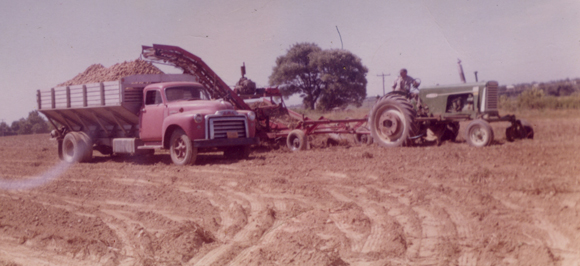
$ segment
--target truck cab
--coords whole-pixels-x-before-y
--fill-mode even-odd
[[[198,150],[217,149],[223,150],[226,156],[233,157],[246,157],[249,151],[249,145],[257,144],[258,140],[255,136],[256,117],[253,111],[235,110],[232,104],[226,101],[210,98],[210,93],[198,82],[167,82],[148,85],[143,91],[143,105],[140,111],[139,119],[140,123],[139,132],[139,137],[143,143],[140,149],[149,149],[162,148],[169,149],[174,163],[179,164],[189,164],[194,163]]]

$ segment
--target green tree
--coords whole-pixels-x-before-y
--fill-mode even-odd
[[[13,121],[9,129],[14,134],[22,135],[27,134],[49,133],[50,128],[46,120],[41,115],[37,110],[29,112],[27,119],[22,118],[17,121]]]
[[[23,118],[21,118],[18,122],[18,130],[15,132],[19,135],[32,134],[32,129],[33,125],[27,120]]]
[[[318,66],[320,73],[322,73],[321,78],[325,88],[318,103],[321,109],[326,110],[352,103],[360,107],[366,96],[366,87],[367,83],[366,76],[368,69],[362,65],[361,59],[348,51],[344,50],[335,49],[333,50],[325,50],[316,54],[314,57],[315,65]]]
[[[307,108],[314,109],[317,101],[324,110],[350,103],[361,104],[366,95],[366,74],[368,70],[357,56],[346,50],[323,50],[314,43],[297,43],[290,48],[285,55],[278,57],[273,72],[269,78],[270,85],[280,87],[282,94],[286,97],[298,93],[303,99],[303,103]]]
[[[49,131],[49,127],[47,121],[41,116],[39,112],[35,110],[35,111],[30,112],[27,121],[31,126],[31,133],[37,134],[42,133],[48,133]]]
[[[12,131],[10,127],[7,123],[3,122],[1,122],[0,125],[0,136],[6,136],[13,135]]]
[[[18,134],[18,132],[20,128],[20,121],[13,121],[11,125],[11,130],[13,133]],[[23,120],[23,118],[20,119]]]

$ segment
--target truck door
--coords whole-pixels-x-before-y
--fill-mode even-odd
[[[166,106],[163,102],[160,91],[158,90],[150,90],[145,92],[145,97],[144,106],[141,111],[140,118],[140,138],[144,141],[162,141],[162,124],[165,116]]]

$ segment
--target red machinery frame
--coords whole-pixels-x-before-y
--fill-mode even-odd
[[[189,74],[198,78],[200,83],[206,87],[213,98],[220,98],[231,102],[237,109],[254,111],[259,122],[257,127],[257,135],[263,140],[278,140],[287,137],[292,130],[298,129],[303,131],[305,135],[322,134],[353,134],[366,135],[371,134],[369,130],[363,127],[367,120],[367,116],[360,119],[349,119],[333,120],[321,117],[317,120],[313,120],[287,108],[283,102],[283,98],[278,88],[265,88],[261,94],[251,95],[238,95],[199,57],[179,47],[167,45],[154,44],[151,46],[142,46],[141,58],[150,62],[174,66],[183,70],[184,74]],[[266,114],[272,109],[277,109],[287,114],[292,118],[298,121],[297,125],[291,126]],[[271,100],[264,99],[262,100],[270,105],[251,108],[243,99],[268,98]],[[281,103],[275,104],[273,98],[278,96],[281,100]]]

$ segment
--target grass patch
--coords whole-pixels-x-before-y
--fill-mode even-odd
[[[364,106],[359,108],[354,107],[350,107],[343,110],[337,111],[326,111],[328,112],[318,110],[314,110],[298,108],[293,108],[292,110],[312,119],[317,120],[321,117],[323,117],[334,120],[341,119],[355,119],[362,118],[366,115],[368,115],[371,107]]]

